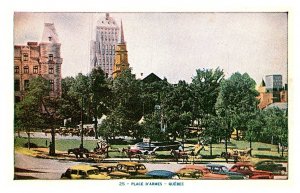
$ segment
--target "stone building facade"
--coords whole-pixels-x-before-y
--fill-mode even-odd
[[[116,46],[118,41],[119,33],[119,28],[116,21],[115,22],[114,18],[110,17],[109,13],[106,13],[106,15],[104,18],[100,18],[97,22],[95,40],[91,40],[90,55],[90,69],[100,66],[101,68],[104,72],[107,78],[108,77],[112,77],[114,62],[115,64],[115,54]]]
[[[49,95],[53,97],[57,97],[61,96],[61,67],[63,60],[61,57],[61,45],[58,38],[55,27],[53,23],[44,23],[44,29],[42,39],[40,43],[36,42],[27,42],[27,45],[14,45],[14,78],[15,98],[15,102],[21,101],[24,97],[28,88],[31,79],[38,76],[41,76],[47,80],[49,80],[51,91]]]

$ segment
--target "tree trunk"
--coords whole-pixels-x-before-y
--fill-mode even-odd
[[[236,139],[239,140],[239,131],[240,130],[236,129]]]
[[[28,147],[27,145],[28,149],[30,149],[30,145],[31,141],[30,138],[31,140],[30,135],[30,128],[27,133],[28,137]]]
[[[94,118],[95,120],[94,124],[95,132],[95,139],[98,139],[98,131],[97,126],[98,120],[97,122],[97,117],[95,114]],[[97,113],[97,112],[96,111],[96,113]]]
[[[250,136],[250,141],[249,139],[250,144],[250,148],[252,148],[252,136]],[[252,156],[252,150],[250,150],[250,156]]]
[[[51,156],[55,156],[56,152],[55,151],[55,129],[53,126],[51,129],[51,142],[49,155]]]
[[[210,144],[210,155],[212,158],[212,139],[211,137]]]
[[[226,161],[227,164],[228,162],[228,144],[227,143],[228,133],[230,129],[230,121],[228,121],[227,126],[225,132],[225,153],[226,157],[225,155]]]

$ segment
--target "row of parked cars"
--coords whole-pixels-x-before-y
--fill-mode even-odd
[[[187,165],[175,172],[164,170],[156,170],[148,171],[145,165],[141,163],[135,162],[121,162],[117,163],[104,163],[89,165],[76,165],[68,168],[66,172],[62,174],[61,179],[101,179],[105,180],[110,179],[208,179],[215,180],[238,179],[274,179],[274,173],[270,171],[263,170],[259,170],[249,163],[238,163],[229,168],[223,165],[219,164],[195,165]],[[286,171],[286,168],[281,168],[281,169]]]

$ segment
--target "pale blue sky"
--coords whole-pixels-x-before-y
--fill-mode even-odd
[[[281,13],[110,13],[110,16],[114,17],[119,24],[122,18],[130,65],[136,74],[144,73],[144,77],[153,71],[162,78],[166,77],[170,82],[174,83],[181,79],[191,82],[191,77],[195,75],[195,70],[199,68],[214,68],[218,67],[223,68],[227,77],[237,71],[242,73],[246,72],[258,83],[268,74],[282,74],[284,83],[287,83],[287,13]],[[54,22],[62,47],[62,55],[64,59],[62,70],[62,76],[74,76],[79,72],[87,73],[89,69],[89,42],[93,37],[95,24],[98,18],[104,17],[106,13],[15,13],[15,30],[14,38],[15,44],[24,44],[28,41],[41,41],[44,22]]]

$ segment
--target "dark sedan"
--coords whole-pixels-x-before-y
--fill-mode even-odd
[[[274,162],[273,160],[265,160],[258,162],[255,164],[255,168],[259,170],[269,171],[276,175],[285,175],[287,171],[286,166],[285,168],[282,164]]]

